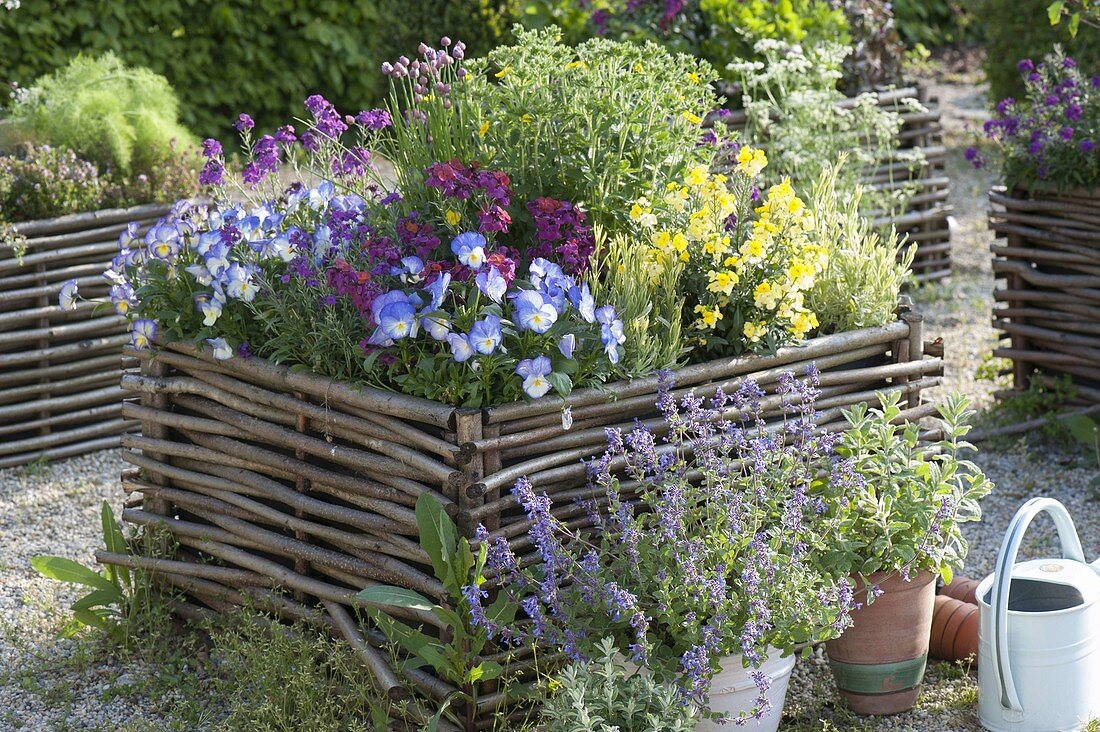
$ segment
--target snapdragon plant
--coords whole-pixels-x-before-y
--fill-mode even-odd
[[[488,553],[488,565],[507,592],[520,602],[531,623],[517,627],[492,622],[475,601],[470,610],[491,635],[505,640],[530,639],[560,647],[575,661],[594,657],[598,639],[611,636],[621,654],[649,667],[659,680],[678,684],[686,699],[705,709],[711,679],[730,655],[748,667],[760,693],[753,708],[742,711],[739,722],[768,713],[768,677],[757,669],[770,654],[792,652],[799,643],[833,637],[847,626],[854,596],[849,582],[812,559],[830,544],[836,524],[814,494],[824,482],[852,481],[831,455],[835,436],[821,433],[814,425],[817,371],[811,366],[805,383],[786,372],[775,395],[767,395],[750,380],[730,396],[719,390],[709,405],[692,392],[677,400],[666,380],[657,402],[665,418],[660,426],[608,431],[609,450],[591,465],[589,517],[595,535],[571,527],[555,516],[552,499],[522,478],[512,491],[532,521],[529,535],[541,561],[528,570],[520,567],[505,538],[496,538]],[[764,402],[784,404],[785,420],[768,427],[761,418]]]

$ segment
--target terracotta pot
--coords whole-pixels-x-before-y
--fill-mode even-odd
[[[976,660],[978,645],[979,619],[979,606],[941,594],[936,597],[931,629],[929,652],[935,658],[951,661],[963,660],[973,656]]]
[[[874,573],[868,577],[869,582],[880,587],[884,593],[871,604],[863,606],[852,614],[854,623],[840,638],[827,642],[826,647],[830,662],[840,693],[857,714],[870,715],[894,714],[908,710],[915,704],[926,665],[930,632],[935,599],[935,575],[923,570],[907,583],[897,574]]]
[[[938,589],[938,594],[959,600],[966,603],[977,604],[975,593],[981,581],[960,576],[955,576],[950,583]]]

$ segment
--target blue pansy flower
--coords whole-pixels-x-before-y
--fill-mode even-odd
[[[499,316],[489,315],[482,320],[475,322],[469,334],[470,345],[479,353],[486,355],[491,355],[501,343],[502,335]]]
[[[521,329],[528,330],[541,334],[549,330],[557,320],[558,312],[552,302],[548,302],[542,295],[535,291],[525,290],[517,294],[513,301],[516,323]]]
[[[418,329],[417,311],[415,307],[406,300],[389,303],[379,310],[379,328],[386,336],[395,341],[410,337],[415,337]]]
[[[450,332],[450,321],[445,315],[439,314],[421,316],[421,325],[429,334],[434,339],[438,341],[444,341]]]
[[[61,308],[67,310],[72,310],[76,308],[76,300],[78,292],[78,287],[77,280],[72,279],[65,282],[60,289],[58,301]]]
[[[523,390],[530,398],[538,398],[545,395],[551,387],[550,381],[546,377],[551,373],[552,367],[550,359],[546,356],[539,356],[534,359],[525,359],[520,361],[516,368],[515,373],[523,378]]]
[[[206,343],[210,345],[213,350],[213,355],[216,360],[227,360],[233,357],[233,349],[223,337],[206,339]]]
[[[591,323],[595,321],[595,301],[586,282],[579,287],[575,285],[569,289],[567,295],[570,302],[580,313],[585,322]]]
[[[567,359],[572,359],[576,344],[576,336],[571,333],[562,336],[558,344],[558,348],[562,355]]]
[[[376,325],[380,325],[380,315],[383,308],[393,303],[402,302],[407,303],[415,308],[419,307],[421,303],[421,299],[415,294],[407,294],[400,290],[392,290],[374,299],[371,304],[372,321]]]
[[[452,332],[446,336],[446,340],[451,349],[453,358],[457,362],[461,363],[466,361],[474,354],[474,350],[467,335]]]
[[[138,350],[146,349],[150,346],[155,336],[157,329],[156,324],[153,320],[145,319],[133,321],[131,336],[131,345]]]
[[[435,311],[441,307],[451,281],[451,277],[450,273],[443,273],[437,279],[423,289],[431,295],[431,301],[428,308]]]
[[[488,267],[477,274],[475,278],[475,283],[481,292],[490,298],[494,302],[501,303],[507,290],[507,281],[496,267]]]
[[[450,246],[453,253],[462,264],[476,271],[486,262],[486,254],[485,250],[486,240],[484,236],[476,232],[466,232],[458,235],[453,239]]]

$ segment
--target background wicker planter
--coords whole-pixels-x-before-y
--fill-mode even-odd
[[[1100,191],[1014,190],[995,189],[991,194],[990,226],[999,239],[991,248],[994,255],[993,269],[1000,282],[994,296],[997,306],[993,314],[994,326],[1001,331],[1002,344],[994,350],[994,355],[1013,360],[1014,391],[1025,391],[1032,380],[1068,376],[1076,386],[1078,402],[1091,405],[1100,404]]]
[[[912,176],[906,165],[896,160],[884,160],[878,169],[868,174],[864,184],[872,188],[889,190],[915,184],[918,189],[911,198],[905,211],[894,215],[869,212],[876,226],[887,227],[893,225],[910,242],[917,243],[917,250],[912,267],[915,280],[919,282],[935,281],[949,276],[951,269],[951,208],[947,203],[951,183],[945,173],[946,149],[942,144],[942,123],[937,98],[930,95],[927,85],[919,84],[875,92],[880,106],[898,112],[904,123],[898,135],[898,148],[903,152],[917,147],[924,155],[925,165]],[[743,110],[736,110],[728,121],[735,129],[745,127],[745,114]],[[907,100],[917,100],[927,111],[922,112],[909,111],[902,104]],[[855,98],[841,101],[840,107],[854,107]]]
[[[149,205],[125,209],[105,210],[19,224],[14,227],[27,251],[20,261],[16,256],[16,241],[0,241],[0,467],[18,466],[41,458],[56,459],[118,445],[118,434],[136,423],[122,419],[122,391],[117,387],[122,363],[122,347],[128,340],[124,319],[109,313],[92,316],[93,304],[81,303],[72,312],[59,309],[56,298],[65,280],[76,279],[83,297],[102,297],[109,289],[101,274],[117,252],[117,238],[131,220],[146,226],[169,211],[168,205]]]
[[[374,583],[400,584],[441,600],[441,591],[418,544],[413,508],[418,495],[427,491],[440,500],[468,537],[483,522],[494,536],[507,536],[521,557],[531,562],[527,518],[508,493],[517,478],[528,475],[538,490],[551,493],[559,518],[584,527],[587,513],[571,500],[586,495],[584,459],[603,453],[606,427],[642,421],[658,429],[656,406],[657,377],[577,391],[568,400],[574,421],[569,431],[562,428],[562,399],[551,398],[479,410],[459,409],[420,399],[348,385],[256,359],[217,362],[188,344],[164,344],[141,354],[141,372],[124,374],[122,387],[134,397],[123,406],[123,417],[141,422],[141,433],[123,435],[124,459],[135,467],[122,475],[129,499],[122,518],[141,527],[164,525],[179,545],[171,559],[99,553],[100,561],[145,568],[190,598],[176,607],[183,615],[198,616],[249,603],[291,619],[305,619],[350,641],[384,688],[396,697],[402,693],[401,681],[378,649],[382,638],[362,628],[349,611],[361,604],[354,592]],[[919,315],[906,313],[892,325],[818,338],[772,356],[720,360],[679,369],[675,388],[711,395],[719,385],[728,391],[750,376],[769,389],[786,369],[801,373],[813,361],[822,371],[821,424],[836,430],[842,425],[841,408],[869,399],[879,387],[903,392],[909,418],[929,414],[920,392],[940,382],[942,345],[925,346]],[[438,700],[452,691],[445,683],[416,670],[405,672],[407,679]],[[488,726],[490,712],[505,701],[500,693],[491,693],[480,702],[478,714]],[[767,414],[777,414],[778,399],[765,399]],[[519,659],[511,670],[523,672],[527,661]]]

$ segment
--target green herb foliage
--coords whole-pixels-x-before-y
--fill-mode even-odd
[[[613,639],[607,638],[596,645],[594,659],[589,664],[573,663],[548,683],[550,693],[543,709],[540,728],[546,732],[691,732],[697,727],[699,715],[694,705],[685,703],[676,687],[657,682],[650,674],[629,672],[622,664]]]
[[[964,440],[972,415],[967,398],[957,393],[948,395],[938,409],[945,437],[931,446],[920,442],[920,426],[914,422],[903,422],[899,392],[879,395],[880,406],[873,409],[862,403],[844,412],[849,425],[835,449],[843,459],[851,461],[860,478],[855,485],[830,482],[821,495],[829,511],[841,521],[834,542],[818,557],[824,568],[864,577],[875,572],[910,572],[927,570],[940,574],[947,583],[962,566],[969,547],[961,532],[961,523],[981,520],[980,501],[994,486],[976,465],[961,455],[974,447]]]
[[[807,298],[807,307],[818,316],[820,333],[839,333],[862,328],[885,325],[893,321],[901,288],[910,275],[910,267],[915,251],[915,244],[906,248],[899,259],[899,243],[896,231],[892,228],[881,233],[859,212],[863,189],[858,187],[853,196],[838,195],[837,182],[839,170],[846,162],[843,156],[838,165],[824,170],[814,185],[812,207],[816,220],[816,235],[829,246],[829,257],[825,272],[817,278]]]
[[[96,571],[70,559],[54,556],[36,556],[31,561],[32,567],[45,577],[67,583],[80,585],[89,588],[89,592],[71,605],[72,618],[62,631],[62,635],[70,637],[85,627],[94,628],[122,641],[126,636],[124,621],[130,612],[139,607],[137,593],[147,590],[129,569],[105,564],[102,570]],[[105,500],[101,510],[101,521],[106,550],[113,553],[128,553],[125,539],[109,505]]]

